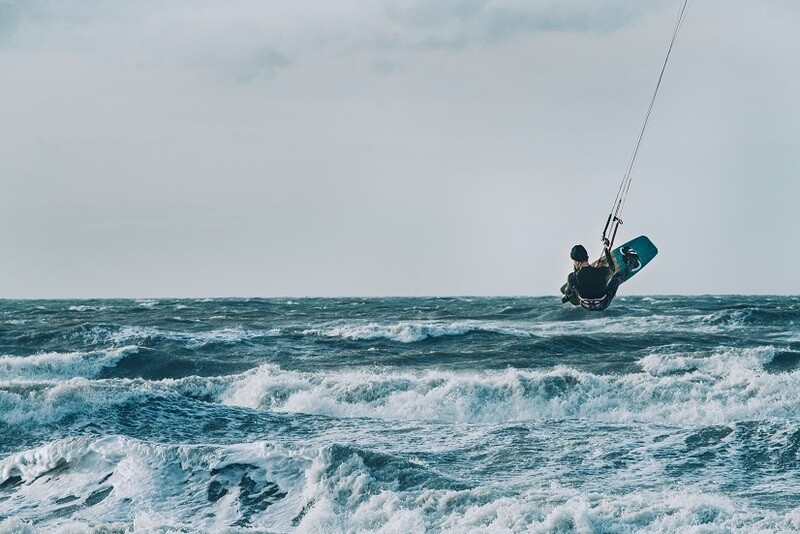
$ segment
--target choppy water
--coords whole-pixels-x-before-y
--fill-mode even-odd
[[[618,298],[603,315],[563,306],[555,298],[391,299],[0,301],[0,532],[123,531],[164,532],[800,532],[800,297],[694,297]]]

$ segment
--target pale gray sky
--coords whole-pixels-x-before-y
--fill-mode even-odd
[[[554,295],[571,267],[567,251],[578,241],[598,255],[600,233],[632,152],[682,0],[624,0],[262,1],[110,1],[0,0],[0,296],[9,297],[401,295]],[[647,233],[660,248],[660,256],[619,294],[800,293],[800,209],[800,31],[800,4],[794,0],[694,0],[676,45],[639,156],[618,242]]]

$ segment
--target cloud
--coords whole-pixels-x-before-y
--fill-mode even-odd
[[[596,1],[589,3],[573,0],[524,2],[513,0],[443,0],[439,1],[418,1],[405,5],[392,5],[387,10],[388,20],[411,32],[406,45],[423,48],[461,49],[474,44],[498,43],[512,40],[521,36],[553,32],[608,33],[623,28],[639,18],[664,7],[666,1],[646,2],[636,2],[617,0]]]
[[[119,2],[104,0],[88,0],[80,2],[68,3],[51,0],[0,0],[0,32],[9,35],[23,29],[27,26],[72,28],[88,26],[100,22],[117,22],[125,20],[137,19],[136,14],[144,13],[145,1],[140,4]]]
[[[31,296],[141,294],[272,294],[547,293],[561,285],[563,243],[595,242],[641,122],[681,0],[526,0],[339,0],[335,2],[263,0],[90,0],[68,3],[58,0],[0,1],[0,154],[5,180],[0,212],[9,263],[1,294]],[[787,66],[798,49],[795,4],[785,0],[751,3],[715,1],[694,4],[670,66],[638,164],[624,231],[648,233],[664,252],[659,264],[677,273],[695,270],[710,238],[724,261],[736,264],[737,242],[768,251],[786,228],[797,228],[797,168],[794,102],[800,80]],[[703,292],[768,290],[795,291],[797,281],[776,281],[767,262],[742,282],[735,272],[709,280],[653,275],[625,290]],[[756,236],[734,214],[753,211],[762,223]],[[568,210],[571,198],[582,204],[579,217]],[[708,239],[692,239],[701,227]],[[235,276],[219,277],[233,265]],[[198,275],[187,278],[186,264]]]
[[[35,0],[29,2],[0,0],[0,45],[20,54],[30,53],[69,54],[95,64],[175,71],[187,70],[201,77],[247,84],[263,78],[273,78],[279,70],[292,64],[292,60],[274,42],[281,39],[275,28],[281,24],[273,20],[274,9],[242,1],[229,3],[196,3],[180,1],[154,2],[146,1],[129,3],[104,0],[91,0],[67,6],[60,2]]]
[[[187,70],[199,77],[204,77],[222,81],[226,83],[233,83],[247,85],[266,79],[273,79],[280,70],[288,68],[293,64],[293,60],[273,47],[255,42],[217,48],[198,46],[197,50],[187,50],[177,54],[170,60],[171,63]]]
[[[232,78],[241,83],[247,84],[252,83],[262,78],[271,78],[275,76],[278,70],[290,66],[291,62],[289,58],[271,47],[262,47],[259,49],[255,50],[232,63],[235,67],[235,72]]]

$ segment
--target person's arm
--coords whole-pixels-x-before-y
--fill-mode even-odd
[[[605,266],[610,267],[613,271],[614,265],[612,256],[608,248],[604,248],[602,256],[592,264],[593,267],[598,268]]]
[[[613,271],[615,271],[615,264],[609,247],[604,247],[603,251],[606,262],[609,268]]]

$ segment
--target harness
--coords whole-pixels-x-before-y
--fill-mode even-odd
[[[580,297],[579,298],[580,305],[585,309],[591,311],[601,311],[606,308],[607,302],[606,303],[607,294],[602,297],[597,299],[588,299]]]
[[[579,301],[581,307],[589,311],[603,311],[608,304],[608,293],[604,294],[598,298],[584,298],[576,291]],[[577,271],[575,275],[575,281],[577,287],[579,272],[581,271]]]

